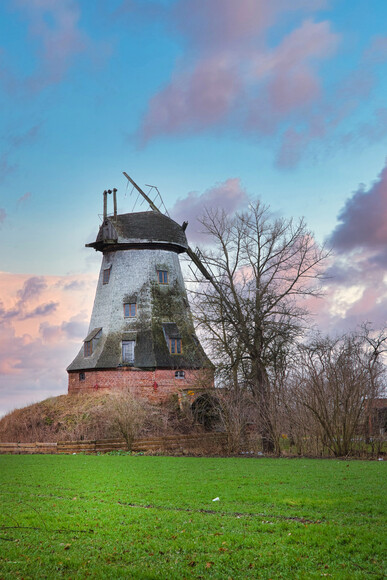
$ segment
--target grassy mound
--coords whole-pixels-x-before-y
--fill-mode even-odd
[[[0,442],[33,442],[37,441],[46,442],[54,442],[60,440],[89,439],[102,438],[111,435],[111,426],[107,420],[107,408],[110,395],[93,393],[94,394],[64,395],[49,398],[43,401],[10,412],[0,420]]]
[[[182,412],[174,397],[164,406],[151,404],[147,401],[136,399],[129,391],[117,390],[106,393],[83,393],[51,397],[43,401],[10,412],[0,420],[0,442],[47,442],[102,439],[120,437],[150,435],[162,435],[172,433],[188,433],[195,429],[191,417]]]

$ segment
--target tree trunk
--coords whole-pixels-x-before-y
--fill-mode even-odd
[[[271,426],[270,405],[269,396],[270,398],[270,393],[268,379],[265,369],[262,369],[258,359],[253,366],[253,393],[257,402],[259,418],[260,422],[259,427],[262,444],[262,449],[264,453],[274,453],[275,449],[275,443]]]

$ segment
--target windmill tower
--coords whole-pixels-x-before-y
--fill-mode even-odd
[[[93,389],[130,388],[135,394],[153,400],[164,400],[174,393],[183,393],[197,388],[199,383],[207,387],[213,386],[213,375],[212,366],[205,354],[195,334],[178,255],[184,252],[192,253],[188,245],[185,233],[186,223],[181,226],[162,213],[126,173],[128,179],[151,206],[151,211],[122,214],[117,214],[116,190],[104,192],[104,206],[103,221],[95,241],[86,245],[102,253],[102,263],[88,333],[78,354],[67,369],[69,377],[69,393]],[[114,215],[107,214],[107,193],[113,193]]]

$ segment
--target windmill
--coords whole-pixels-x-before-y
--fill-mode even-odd
[[[153,400],[164,400],[174,393],[181,393],[196,389],[199,383],[208,387],[213,386],[213,367],[205,354],[195,333],[178,255],[186,252],[206,278],[216,284],[196,253],[189,247],[185,233],[187,222],[181,226],[161,211],[144,191],[124,172],[126,178],[149,205],[150,211],[117,214],[117,189],[103,191],[103,220],[95,241],[85,245],[102,253],[102,261],[88,333],[79,352],[67,369],[69,377],[69,393],[93,389],[106,389],[126,386],[140,396]],[[109,193],[113,195],[113,214],[108,216],[107,203]]]

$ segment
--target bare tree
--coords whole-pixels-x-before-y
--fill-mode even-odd
[[[312,417],[322,435],[322,443],[336,456],[346,456],[352,452],[356,439],[363,433],[368,414],[372,412],[372,402],[382,391],[385,378],[385,368],[380,359],[387,340],[387,335],[384,331],[375,337],[366,326],[362,331],[350,333],[334,339],[318,337],[308,344],[299,347],[299,363],[295,370],[295,387],[293,394],[298,403],[302,405]],[[316,431],[309,433],[316,437]]]
[[[321,276],[321,265],[329,253],[316,243],[302,219],[295,224],[292,220],[276,219],[270,214],[269,209],[259,202],[249,207],[249,211],[230,217],[220,211],[207,211],[202,221],[205,232],[209,234],[213,249],[200,255],[202,262],[211,274],[209,283],[196,272],[197,287],[194,298],[198,325],[202,329],[215,361],[219,363],[221,371],[227,373],[232,385],[238,385],[252,393],[258,410],[263,449],[272,453],[275,446],[270,415],[270,388],[269,371],[281,357],[285,358],[290,347],[303,332],[308,312],[301,300],[306,297],[317,295],[319,291],[317,282]]]

